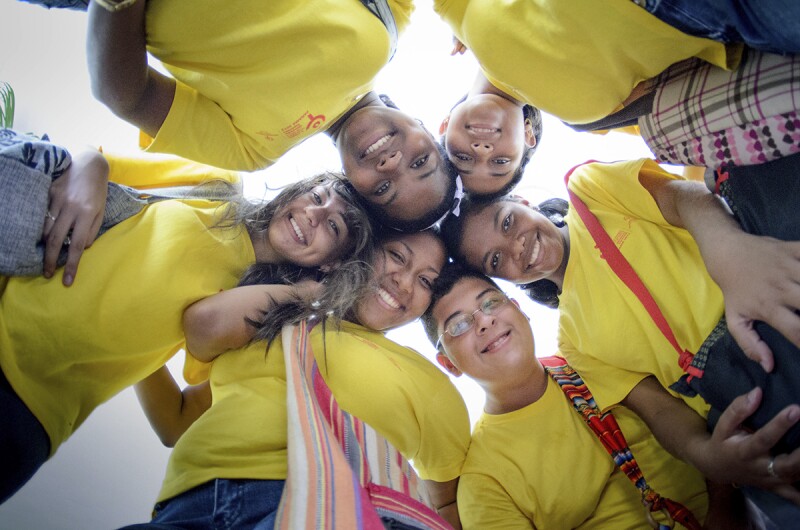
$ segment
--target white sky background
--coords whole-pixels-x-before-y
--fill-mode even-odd
[[[169,454],[149,427],[130,388],[96,410],[93,415],[21,491],[0,508],[0,530],[106,529],[149,520],[152,504],[159,489]],[[135,152],[138,131],[112,115],[91,97],[85,59],[85,13],[50,10],[14,1],[4,0],[0,8],[0,81],[10,82],[17,96],[15,129],[49,134],[52,140],[72,148],[102,145],[107,151]],[[470,87],[478,65],[470,55],[450,57],[451,33],[433,12],[430,0],[419,0],[411,25],[400,39],[397,55],[377,78],[377,90],[389,94],[400,108],[421,119],[434,134],[449,109]],[[562,177],[572,166],[591,159],[607,161],[651,156],[640,138],[617,133],[602,136],[576,133],[545,114],[543,139],[517,191],[536,202],[554,196],[565,196]],[[341,169],[338,155],[327,136],[320,134],[285,155],[277,165],[246,178],[246,190],[261,198],[265,182],[275,187],[325,169]],[[519,293],[515,295],[531,318],[539,356],[554,354],[557,312],[538,306]],[[417,322],[388,334],[392,339],[412,347],[430,358],[434,351]],[[466,399],[473,422],[482,408],[483,394],[478,386],[462,378],[454,380]],[[169,366],[179,376],[183,360],[178,357]],[[79,275],[77,281],[92,281]]]

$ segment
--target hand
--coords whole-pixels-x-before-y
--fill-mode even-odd
[[[68,258],[64,269],[63,284],[68,287],[73,283],[76,275],[79,261],[84,250],[94,242],[101,225],[105,209],[109,168],[107,163],[100,153],[93,151],[80,154],[74,157],[71,165],[64,174],[53,182],[50,189],[50,199],[48,213],[44,226],[43,239],[45,243],[44,266],[44,277],[51,278],[55,272],[57,259],[63,245],[68,244]]]
[[[467,50],[467,48],[457,37],[453,36],[453,48],[450,53],[451,56],[459,55],[463,55]]]
[[[728,326],[733,337],[742,348],[747,357],[761,364],[765,371],[770,372],[774,367],[774,359],[770,348],[759,336],[754,327],[754,321],[762,321],[773,327],[796,346],[800,348],[800,316],[795,311],[800,308],[800,242],[790,242],[738,232],[728,242],[724,260],[718,262],[726,265],[709,271],[722,289],[725,301],[725,312]]]
[[[299,297],[307,302],[314,302],[323,293],[323,283],[312,280],[303,280],[294,284],[294,288],[295,292]]]
[[[756,431],[751,433],[741,429],[741,423],[757,410],[762,398],[761,388],[755,388],[747,394],[737,397],[722,414],[703,452],[705,456],[703,462],[698,462],[698,467],[711,479],[720,482],[747,484],[772,491],[796,504],[800,505],[800,491],[792,485],[800,478],[800,449],[774,457],[773,469],[776,475],[770,473],[768,467],[773,458],[770,450],[780,439],[800,418],[800,406],[795,404],[785,408],[766,424]]]

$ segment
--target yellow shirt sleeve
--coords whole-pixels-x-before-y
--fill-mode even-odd
[[[159,156],[144,154],[132,156],[122,156],[104,152],[103,154],[109,164],[110,171],[109,178],[113,182],[142,189],[175,186],[194,186],[210,180],[221,180],[241,187],[241,175],[237,172],[225,170],[173,156]]]

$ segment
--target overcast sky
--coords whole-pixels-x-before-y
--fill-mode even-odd
[[[147,520],[161,482],[169,454],[152,433],[130,388],[99,408],[79,430],[17,495],[0,507],[0,530],[106,529]],[[100,145],[116,152],[135,152],[137,132],[91,98],[84,54],[86,23],[84,13],[53,10],[7,0],[0,5],[0,80],[11,83],[17,94],[16,129],[49,134],[52,140],[72,148]],[[410,27],[401,38],[396,56],[378,77],[377,90],[389,94],[402,109],[421,119],[434,133],[451,106],[467,91],[478,68],[472,56],[450,57],[451,33],[432,11],[430,0],[417,0],[417,9]],[[591,159],[609,161],[651,156],[640,138],[616,133],[603,136],[575,133],[545,114],[543,139],[517,192],[536,201],[555,196],[565,197],[562,177],[572,166]],[[246,177],[247,192],[262,197],[265,182],[275,187],[325,169],[341,169],[337,154],[328,138],[321,134],[289,152],[276,166]],[[532,319],[538,355],[554,354],[556,313],[517,296]],[[388,336],[431,357],[434,348],[428,343],[418,322],[392,332]],[[454,380],[465,397],[473,420],[479,415],[484,399],[479,387],[461,378]],[[174,374],[179,374],[183,363],[180,355],[169,364]]]

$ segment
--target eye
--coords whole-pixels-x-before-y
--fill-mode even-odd
[[[321,205],[322,203],[322,199],[320,195],[316,192],[311,192],[312,197],[312,201],[317,205]]]
[[[393,250],[387,250],[388,254],[392,257],[393,260],[401,265],[405,263],[405,256],[401,253],[397,251]]]
[[[472,157],[468,155],[461,153],[457,153],[453,155],[456,159],[461,161],[468,162],[472,160]]]
[[[496,252],[491,256],[490,263],[490,270],[492,271],[496,271],[500,263],[500,260],[501,256],[500,252]]]
[[[459,336],[463,334],[469,330],[472,324],[471,320],[472,320],[471,316],[465,315],[461,315],[449,323],[448,327],[448,331],[451,336],[455,337]]]
[[[391,182],[387,180],[388,181],[384,181],[374,190],[374,195],[380,196],[386,193],[389,189],[391,185]]]
[[[508,232],[509,229],[513,221],[513,214],[508,214],[503,220],[501,226],[503,232]]]
[[[494,314],[497,310],[505,304],[506,299],[498,296],[499,297],[492,297],[483,301],[481,305],[481,311],[485,314],[490,315]]]
[[[424,155],[424,156],[418,159],[412,163],[410,167],[413,169],[417,169],[425,165],[429,159],[431,155]]]
[[[420,281],[424,288],[428,289],[426,290],[431,290],[432,288],[433,280],[428,278],[424,276],[420,276]]]
[[[337,238],[340,234],[340,229],[337,223],[333,220],[329,220],[328,222],[331,229]]]
[[[510,159],[506,158],[496,158],[498,159],[494,159],[493,162],[494,163],[498,165],[503,165],[508,164],[512,161]]]

